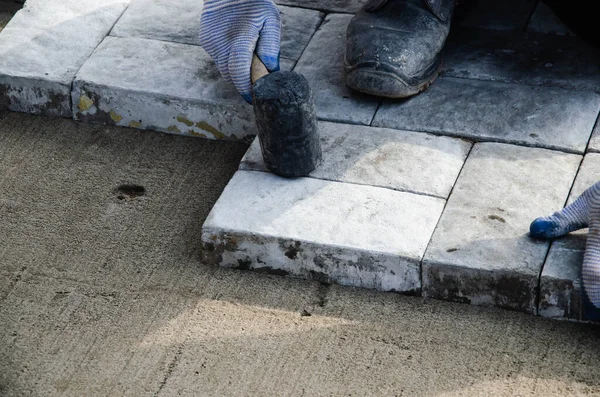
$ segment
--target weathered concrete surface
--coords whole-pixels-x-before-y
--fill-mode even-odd
[[[228,185],[203,226],[202,240],[204,244],[206,260],[224,266],[292,275],[321,281],[388,291],[418,293],[420,289],[420,261],[444,206],[445,200],[374,187],[318,180],[310,178],[286,179],[262,172],[238,171]]]
[[[596,124],[593,131],[592,136],[589,142],[588,147],[588,151],[593,152],[600,152],[600,115],[599,113],[599,118],[597,119]]]
[[[7,108],[11,110],[32,113],[42,113],[56,116],[71,117],[70,90],[72,81],[77,71],[106,35],[125,9],[129,0],[28,0],[24,8],[15,15],[0,35],[0,108]]]
[[[203,0],[179,0],[175,2],[167,0],[133,0],[131,4],[110,33],[111,36],[141,38],[195,45],[199,45],[199,25],[203,4]],[[297,61],[322,20],[324,15],[320,12],[312,10],[280,6],[282,22],[281,57],[293,61]]]
[[[373,122],[374,126],[421,131],[471,138],[480,141],[495,141],[557,149],[578,153],[584,152],[600,107],[600,95],[587,92],[577,92],[555,88],[526,86],[486,81],[450,78],[441,78],[426,91],[417,96],[405,101],[385,101],[378,111]]]
[[[564,204],[581,160],[580,156],[542,149],[527,148],[495,143],[483,143],[475,145],[467,160],[430,243],[423,262],[423,295],[428,297],[488,306],[495,306],[533,313],[535,308],[539,275],[549,246],[548,242],[536,241],[527,237],[530,222],[541,214],[550,213]]]
[[[352,18],[351,15],[330,14],[325,19],[322,25],[316,32],[296,66],[295,71],[305,75],[315,93],[318,117],[324,120],[357,124],[369,125],[377,108],[379,100],[373,97],[369,97],[353,92],[345,85],[344,74],[344,58],[347,26]]]
[[[3,397],[44,396],[232,396],[405,395],[413,397],[514,396],[552,397],[595,396],[600,395],[598,327],[554,321],[523,314],[337,286],[209,266],[200,261],[199,244],[202,223],[236,167],[246,147],[238,143],[212,141],[0,112],[0,297],[0,361],[0,393]],[[116,199],[111,189],[123,181],[145,185],[146,196],[123,201]],[[20,280],[4,269],[17,265]]]
[[[581,320],[585,321],[581,299],[581,269],[587,234],[587,229],[569,234],[563,238],[555,240],[552,245],[541,274],[540,287],[539,315],[559,319]],[[570,194],[567,204],[573,203],[588,187],[600,180],[600,154],[590,153],[585,156]],[[560,207],[552,211],[557,211]]]
[[[310,174],[311,178],[391,188],[396,190],[429,195],[447,199],[471,147],[471,143],[457,139],[412,132],[325,122],[320,122],[318,131],[321,138],[321,145],[323,152],[323,163]],[[240,163],[240,170],[267,171],[257,137]]]
[[[574,35],[561,20],[556,15],[551,8],[541,1],[537,5],[535,10],[531,17],[526,32],[564,35]]]
[[[243,100],[233,85],[223,80],[209,55],[201,48],[197,46],[143,39],[107,37],[77,74],[73,87],[73,100],[74,118],[79,120],[104,123],[217,139],[231,140],[249,138],[257,133],[252,107]]]
[[[459,6],[457,13],[461,14],[456,23],[461,26],[492,30],[511,31],[522,31],[526,28],[529,18],[535,7],[537,2],[536,0],[509,0],[499,1],[477,0],[470,0]]]
[[[592,47],[576,36],[563,35],[565,36],[517,32],[510,34],[487,31],[456,30],[449,39],[445,49],[444,76],[497,81],[527,85],[557,87],[579,91],[587,91],[600,93],[600,50]]]
[[[276,0],[275,2],[279,4],[325,11],[329,11],[355,14],[368,0]]]

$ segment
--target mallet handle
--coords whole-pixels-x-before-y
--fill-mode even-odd
[[[253,55],[251,67],[251,81],[254,85],[256,81],[269,73],[266,67],[255,53]]]

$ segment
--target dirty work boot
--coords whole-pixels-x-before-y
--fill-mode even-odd
[[[450,29],[450,23],[455,0],[371,0],[352,20],[348,27],[345,59],[346,83],[350,88],[364,93],[382,97],[395,98],[402,98],[414,95],[426,89],[435,79],[440,72],[442,58],[441,53]]]

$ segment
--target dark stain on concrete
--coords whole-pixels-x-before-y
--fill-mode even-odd
[[[503,218],[497,215],[489,215],[487,219],[494,220],[498,221],[502,223],[506,223],[506,220]]]
[[[301,251],[300,246],[301,248],[301,244],[298,240],[291,245],[287,247],[285,252],[285,256],[292,260],[297,259],[298,255]]]

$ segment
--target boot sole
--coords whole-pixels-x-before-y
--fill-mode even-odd
[[[356,91],[373,96],[395,99],[407,98],[418,94],[424,91],[436,80],[440,73],[444,62],[440,61],[438,65],[429,76],[419,83],[415,85],[409,85],[402,79],[393,73],[368,67],[356,67],[346,73],[346,82],[347,86]]]

